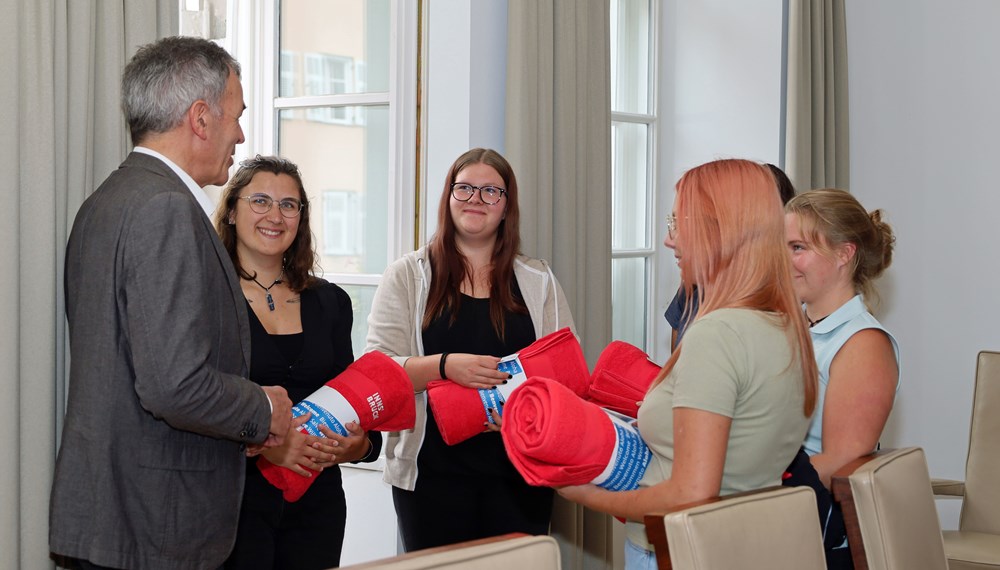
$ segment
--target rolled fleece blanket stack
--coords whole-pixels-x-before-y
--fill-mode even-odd
[[[661,370],[661,366],[652,362],[642,350],[628,343],[620,341],[612,341],[602,352],[595,366],[586,398],[599,405],[633,418],[637,417],[639,404],[644,398],[653,380]]]
[[[339,435],[348,436],[345,425],[356,421],[364,431],[399,431],[413,428],[415,423],[415,405],[413,387],[405,370],[391,358],[380,352],[374,351],[360,357],[337,376],[292,408],[293,418],[310,413],[310,418],[298,430],[316,436],[325,437],[318,427],[325,426]],[[275,465],[261,456],[256,464],[268,482],[283,491],[284,500],[291,502],[297,501],[306,492],[318,472],[312,471],[313,477],[302,476],[287,468]]]
[[[592,483],[613,491],[636,489],[651,459],[651,453],[630,420],[583,399],[561,384],[541,377],[533,377],[522,385],[507,401],[501,432],[508,456],[525,481],[532,485],[556,487]]]
[[[445,444],[455,445],[484,431],[484,422],[494,423],[488,412],[491,408],[502,414],[502,406],[510,395],[531,376],[544,376],[566,386],[574,393],[582,396],[586,394],[590,375],[581,347],[575,336],[569,328],[564,328],[539,339],[515,354],[504,357],[498,365],[498,369],[512,376],[505,385],[501,385],[494,389],[476,389],[465,387],[448,380],[436,380],[428,383],[427,390],[429,403]]]

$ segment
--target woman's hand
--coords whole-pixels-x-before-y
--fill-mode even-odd
[[[510,376],[506,373],[499,371],[497,367],[500,361],[499,357],[462,353],[453,353],[448,355],[444,365],[447,379],[466,387],[478,389],[489,389],[505,383]]]
[[[486,422],[485,421],[484,426],[488,431],[497,432],[501,430],[502,423],[502,419],[497,409],[490,408],[489,411],[491,417],[494,423]]]
[[[561,487],[555,488],[558,494],[567,500],[586,505],[592,504],[590,498],[600,493],[602,490],[594,484],[587,484],[585,485],[578,485]]]
[[[321,463],[324,467],[355,461],[364,458],[371,448],[371,444],[365,431],[355,422],[350,422],[345,427],[350,434],[345,437],[334,432],[325,426],[320,426],[320,430],[326,437],[326,442],[331,455],[330,459]]]
[[[284,441],[280,446],[266,449],[262,452],[263,456],[276,465],[285,467],[303,476],[311,477],[312,475],[307,469],[321,471],[323,467],[330,464],[335,448],[331,443],[324,438],[310,435],[298,430],[310,418],[308,413],[293,419]]]

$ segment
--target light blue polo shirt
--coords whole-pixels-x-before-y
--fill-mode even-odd
[[[859,331],[872,328],[884,331],[890,340],[896,357],[897,369],[899,365],[899,351],[896,339],[869,313],[861,295],[857,295],[810,329],[816,359],[819,372],[819,380],[817,406],[804,445],[807,452],[810,456],[820,453],[822,449],[822,432],[825,395],[829,380],[830,368],[833,359],[849,338]],[[897,392],[900,385],[897,380]]]

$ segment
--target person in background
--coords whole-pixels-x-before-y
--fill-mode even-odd
[[[409,551],[512,532],[547,534],[554,495],[550,488],[528,486],[507,457],[500,434],[492,430],[453,446],[446,445],[427,402],[425,386],[434,379],[446,379],[469,388],[488,389],[505,382],[509,375],[497,370],[500,357],[517,352],[543,336],[573,324],[566,297],[547,263],[520,255],[518,188],[513,169],[499,153],[478,147],[459,156],[447,173],[439,204],[438,230],[427,246],[392,263],[385,272],[372,302],[366,351],[378,350],[392,357],[405,367],[416,392],[417,417],[415,430],[387,435],[385,480],[390,483],[404,548]]]
[[[782,206],[774,191],[774,177],[765,166],[747,160],[720,160],[693,168],[680,179],[664,245],[674,251],[687,295],[697,285],[701,301],[698,317],[689,327],[684,343],[674,351],[638,409],[638,431],[654,455],[637,490],[612,492],[593,485],[562,487],[558,493],[587,507],[627,519],[625,565],[628,570],[656,568],[656,562],[642,522],[644,514],[711,497],[779,484],[785,467],[795,454],[807,430],[816,401],[817,372],[808,330],[791,282],[791,269],[785,246]]]
[[[286,159],[259,155],[242,163],[224,191],[223,201],[216,218],[216,228],[237,271],[249,311],[252,351],[250,375],[257,383],[283,385],[293,402],[301,401],[343,371],[354,361],[351,339],[353,316],[351,299],[343,289],[311,274],[317,264],[310,227],[309,204],[298,167]],[[365,433],[355,422],[345,426],[351,434],[344,438],[321,425],[325,438],[307,435],[296,429],[305,416],[291,426],[282,445],[263,451],[263,458],[308,477],[310,469],[320,471],[304,496],[296,502],[285,502],[279,489],[268,483],[254,463],[248,463],[236,545],[225,566],[230,569],[294,568],[300,570],[318,570],[339,566],[345,531],[347,510],[339,463],[376,460],[383,440],[378,432]]]
[[[210,202],[201,187],[226,183],[236,146],[245,140],[238,120],[245,109],[238,62],[214,42],[190,37],[172,37],[141,47],[122,72],[122,105],[135,149],[79,208],[67,246],[65,277],[71,356],[67,410],[51,493],[49,545],[53,554],[81,568],[219,568],[233,547],[244,480],[245,455],[282,442],[291,424],[291,403],[283,388],[249,382],[250,332],[238,278],[203,208]]]
[[[667,307],[664,316],[671,328],[671,350],[675,349],[683,337],[686,327],[697,313],[699,301],[696,291],[690,298],[690,303],[688,303],[688,297],[683,286],[681,286]],[[783,170],[772,164],[765,164],[774,176],[778,192],[784,205],[795,196],[795,189],[792,183]]]
[[[898,345],[895,339],[872,315],[865,302],[877,295],[873,282],[890,265],[895,241],[891,227],[883,221],[881,210],[867,212],[851,194],[841,190],[826,189],[802,193],[786,205],[786,231],[792,266],[793,283],[809,325],[819,372],[819,388],[817,408],[802,450],[790,466],[786,485],[810,485],[817,494],[829,568],[853,568],[840,509],[831,499],[829,488],[832,474],[851,461],[875,450],[893,404],[899,377]]]

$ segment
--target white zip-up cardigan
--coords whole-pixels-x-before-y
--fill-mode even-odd
[[[375,293],[369,318],[365,352],[377,350],[386,354],[402,365],[411,357],[425,355],[422,339],[422,322],[426,307],[431,279],[431,268],[427,258],[427,251],[424,247],[398,259],[387,268]],[[514,261],[514,274],[534,327],[536,339],[565,327],[569,327],[576,332],[566,297],[547,262],[520,255]],[[423,442],[427,415],[426,391],[415,394],[416,406],[416,420],[414,430],[388,433],[384,448],[386,460],[384,479],[387,483],[405,490],[413,490],[417,479],[417,456]]]

